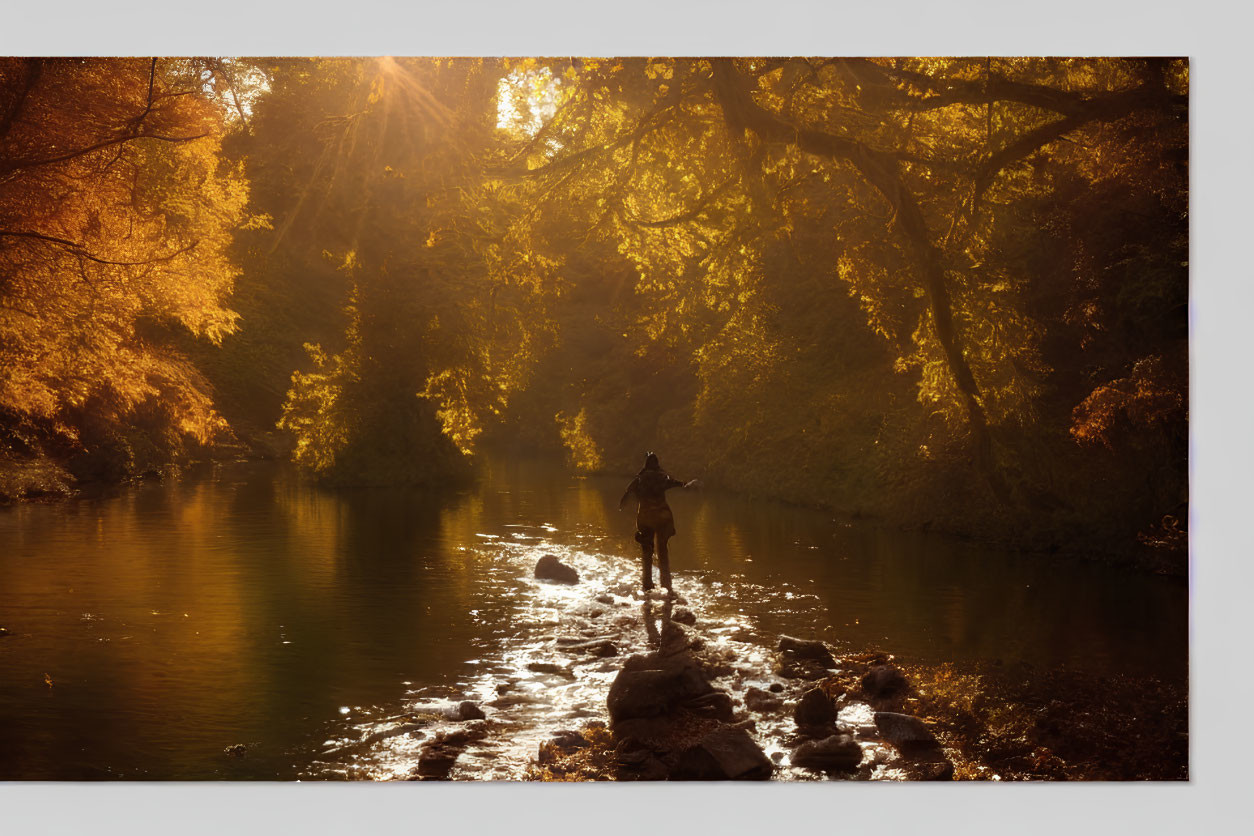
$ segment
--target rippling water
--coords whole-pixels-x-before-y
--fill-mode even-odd
[[[146,485],[106,498],[0,510],[0,685],[0,779],[137,779],[401,777],[414,765],[415,752],[436,731],[425,716],[465,699],[482,703],[496,731],[460,759],[453,777],[516,778],[550,732],[604,716],[604,693],[620,662],[563,651],[563,638],[611,636],[623,655],[645,649],[663,606],[640,598],[631,513],[615,511],[625,480],[572,478],[547,465],[497,462],[473,490],[442,495],[400,491],[331,492],[310,487],[285,468],[237,464],[171,483]],[[872,646],[919,661],[994,661],[1182,679],[1187,669],[1187,590],[1184,583],[1091,564],[986,550],[953,539],[839,523],[824,513],[716,494],[671,493],[680,535],[671,544],[677,589],[698,617],[698,630],[738,665],[723,685],[736,693],[769,667],[769,649],[780,632],[824,639],[839,649]],[[575,588],[546,584],[530,577],[537,557],[550,552],[578,569],[583,579]],[[232,758],[223,749],[243,743],[247,754]],[[770,722],[759,737],[773,750]]]

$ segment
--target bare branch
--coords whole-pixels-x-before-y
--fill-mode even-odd
[[[173,137],[155,134],[131,134],[100,142],[90,146],[55,157],[38,160],[17,160],[0,165],[0,173],[8,173],[63,162],[118,144],[141,139],[149,139],[172,143],[184,143],[210,136],[210,131],[197,135],[185,137]]]
[[[165,255],[137,261],[120,261],[107,259],[94,255],[87,251],[84,245],[79,243],[62,238],[33,232],[0,230],[0,238],[6,237],[33,240],[56,245],[63,248],[76,257],[89,260],[96,263],[115,266],[141,266],[167,262],[190,251],[197,246],[198,240],[172,253]]]

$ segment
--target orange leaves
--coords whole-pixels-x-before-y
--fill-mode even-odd
[[[170,349],[159,345],[160,328],[182,328],[216,343],[234,330],[237,316],[223,305],[237,274],[226,253],[234,229],[240,225],[263,226],[269,219],[246,216],[247,190],[239,167],[219,166],[221,112],[195,91],[186,62],[173,59],[49,59],[39,62],[35,79],[0,136],[0,169],[11,172],[0,183],[0,285],[6,289],[0,311],[0,407],[73,430],[67,414],[93,399],[113,404],[115,411],[98,417],[117,422],[149,398],[171,397],[169,419],[176,431],[202,442],[222,427],[199,376]],[[11,59],[0,63],[0,86],[22,85],[31,65]]]
[[[1133,424],[1150,426],[1181,418],[1185,409],[1184,388],[1168,373],[1162,356],[1150,356],[1137,362],[1128,376],[1097,387],[1073,412],[1073,424],[1069,431],[1078,443],[1090,445],[1098,444],[1111,448],[1120,417]]]

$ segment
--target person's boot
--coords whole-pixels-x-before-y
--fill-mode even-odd
[[[642,587],[643,591],[648,592],[654,588],[652,577],[652,558],[653,556],[651,551],[645,551],[643,555],[643,570]]]
[[[659,571],[661,584],[669,593],[673,593],[672,586],[672,580],[669,565],[669,560],[667,555],[659,554]]]

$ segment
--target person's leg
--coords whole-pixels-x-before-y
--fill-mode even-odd
[[[657,536],[657,547],[661,586],[670,591],[672,587],[672,582],[669,564],[669,560],[668,547],[667,543],[669,536],[659,532]]]
[[[653,545],[653,532],[645,530],[638,533],[637,538],[641,545],[643,562],[643,568],[642,589],[647,592],[653,588],[652,571]]]

